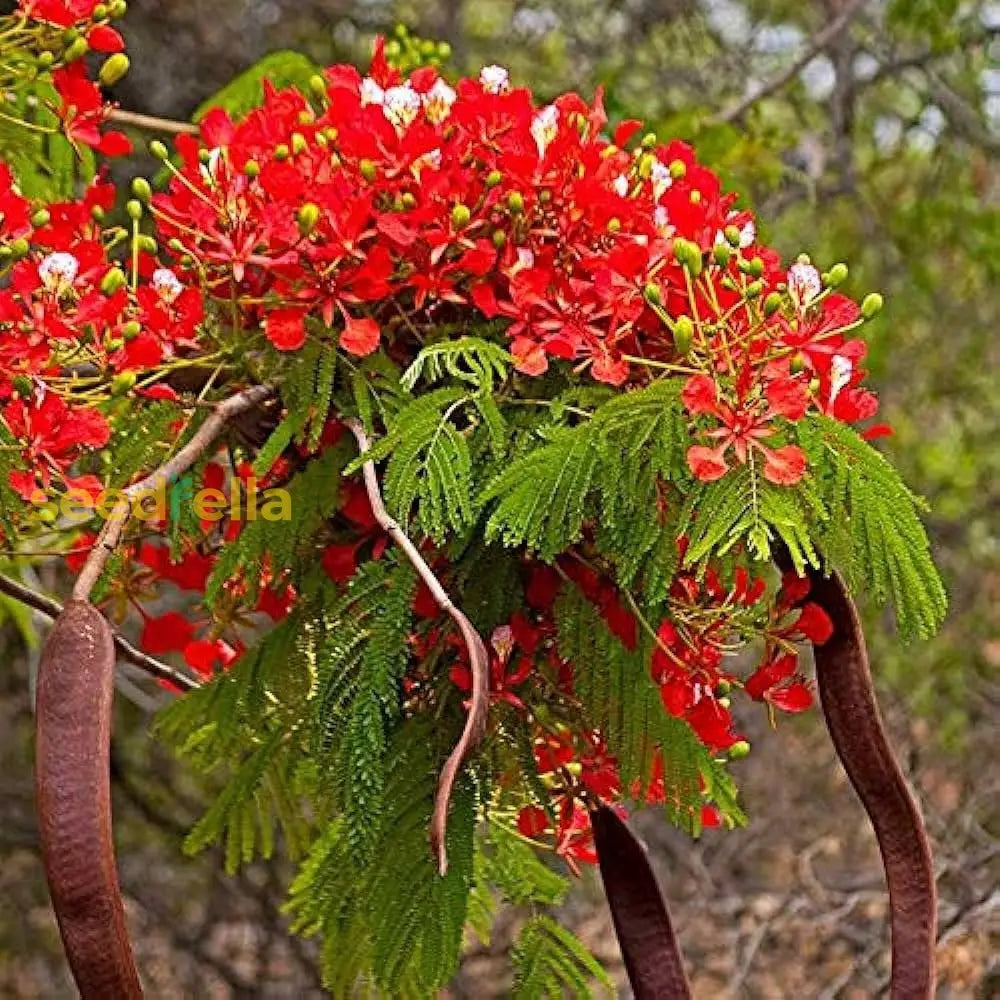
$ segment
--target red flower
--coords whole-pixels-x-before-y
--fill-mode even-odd
[[[745,682],[745,691],[756,700],[764,700],[779,709],[793,713],[807,710],[813,704],[813,698],[805,679],[797,672],[798,656],[794,653],[784,655],[765,663],[756,670]]]

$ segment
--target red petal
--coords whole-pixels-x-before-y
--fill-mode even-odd
[[[786,687],[777,689],[768,693],[767,700],[776,707],[786,712],[795,713],[804,711],[810,708],[814,702],[811,692],[804,682],[796,682]]]
[[[687,409],[693,414],[718,412],[718,393],[715,381],[709,375],[696,375],[688,378],[682,393],[682,399]]]
[[[704,482],[711,482],[719,479],[726,474],[729,468],[723,456],[723,449],[714,449],[704,446],[693,446],[688,449],[687,460],[689,468],[695,477]]]
[[[771,482],[780,485],[793,485],[799,482],[804,475],[807,467],[807,461],[805,453],[797,445],[789,445],[782,447],[765,451],[764,477]]]
[[[147,619],[140,637],[140,644],[143,650],[154,655],[163,654],[184,649],[193,636],[194,626],[182,615],[176,612],[169,612],[161,616]]]
[[[796,630],[815,644],[823,644],[833,635],[833,623],[824,609],[812,601],[803,606],[800,615],[795,624]]]
[[[370,318],[356,319],[344,311],[345,328],[340,338],[340,346],[350,353],[359,356],[369,355],[377,349],[380,339],[380,328],[377,322]]]
[[[300,349],[306,340],[305,315],[301,310],[291,309],[277,309],[268,314],[265,320],[265,333],[273,345],[280,350],[288,351]]]

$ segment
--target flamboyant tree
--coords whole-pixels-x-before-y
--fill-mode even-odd
[[[620,818],[637,805],[658,805],[685,830],[744,822],[727,762],[751,752],[732,715],[731,698],[754,700],[772,717],[811,708],[814,687],[799,659],[805,642],[818,646],[818,680],[832,734],[880,835],[894,898],[894,954],[902,977],[933,933],[926,888],[920,822],[879,732],[848,588],[892,602],[904,637],[931,635],[946,608],[913,495],[868,440],[887,432],[865,383],[863,326],[883,301],[845,295],[846,265],[783,260],[759,240],[754,220],[686,144],[644,133],[639,121],[609,121],[601,98],[565,94],[542,108],[497,65],[470,79],[448,79],[435,46],[377,46],[367,73],[280,54],[212,99],[192,126],[146,120],[110,107],[100,93],[129,67],[113,24],[124,2],[25,0],[0,25],[7,103],[3,124],[23,138],[0,174],[0,537],[24,560],[63,558],[74,579],[65,611],[6,576],[0,589],[59,616],[42,660],[38,702],[38,793],[46,865],[69,956],[84,996],[138,995],[111,855],[106,775],[110,696],[116,654],[142,666],[177,695],[158,731],[199,768],[228,770],[228,784],[188,839],[194,849],[221,839],[230,869],[281,845],[302,862],[288,901],[298,933],[322,933],[325,983],[339,997],[366,983],[386,996],[429,996],[455,972],[465,925],[486,933],[497,898],[536,906],[514,949],[517,996],[586,995],[602,969],[544,909],[564,896],[569,871],[600,860],[637,996],[679,996],[682,986],[650,986],[636,938],[635,866]],[[149,143],[161,169],[123,196],[96,163],[132,151],[116,122],[174,133],[174,144]],[[927,996],[926,969],[896,996]],[[120,634],[138,625],[138,649]]]

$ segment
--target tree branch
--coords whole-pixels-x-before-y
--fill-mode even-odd
[[[109,119],[119,124],[132,126],[149,131],[161,132],[174,135],[187,134],[198,134],[200,128],[197,124],[168,119],[136,112],[116,108],[110,112]]]
[[[115,506],[100,532],[98,538],[77,579],[72,592],[73,600],[87,602],[110,556],[116,549],[132,513],[133,501],[137,496],[155,491],[187,471],[204,453],[220,434],[229,421],[265,401],[273,392],[273,387],[267,384],[250,387],[219,404],[194,435],[176,454],[151,474],[126,488],[121,499]]]
[[[483,641],[466,615],[453,602],[415,545],[388,513],[383,500],[374,462],[366,461],[362,467],[368,498],[377,522],[401,549],[431,593],[438,607],[455,621],[469,652],[472,689],[469,712],[462,735],[446,762],[439,777],[430,831],[430,840],[442,877],[447,871],[446,827],[449,808],[454,785],[462,764],[482,739],[486,725],[488,705],[488,654]],[[362,456],[370,450],[370,443],[363,426],[357,420],[349,419],[344,423],[354,435]]]
[[[166,681],[184,690],[192,690],[200,685],[197,681],[172,667],[142,652],[118,632],[113,630],[114,644],[123,658],[157,679]],[[0,591],[10,597],[52,619],[57,618],[63,611],[62,605],[57,601],[33,590],[6,575],[0,574]]]
[[[845,30],[867,0],[849,0],[841,12],[822,29],[811,38],[802,53],[783,71],[760,85],[744,98],[709,119],[709,124],[718,124],[729,123],[740,120],[757,102],[781,89],[795,77],[822,51]]]

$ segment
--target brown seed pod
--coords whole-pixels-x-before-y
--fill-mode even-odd
[[[691,992],[666,905],[661,895],[645,849],[621,818],[610,808],[601,806],[590,813],[602,878],[623,957],[636,1000],[690,1000]]]
[[[114,855],[111,820],[109,756],[115,658],[113,636],[105,617],[87,601],[70,601],[56,621],[44,647],[39,672],[36,701],[36,797],[44,868],[67,957],[82,1000],[139,1000],[143,995],[127,932]]]
[[[825,577],[817,571],[809,571],[811,582],[810,598],[824,608],[835,626],[831,639],[814,649],[817,681],[822,708],[836,751],[872,823],[884,863],[890,900],[892,964],[890,1000],[933,1000],[935,990],[936,891],[931,851],[922,817],[890,747],[877,705],[860,618],[840,575]]]

